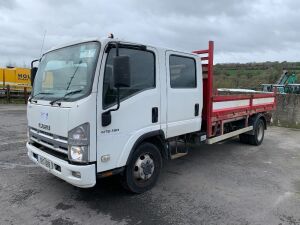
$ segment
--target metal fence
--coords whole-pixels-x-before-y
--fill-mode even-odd
[[[25,87],[6,85],[8,86],[2,87],[4,86],[0,87],[0,102],[5,103],[22,103],[27,104],[28,97],[29,97],[31,92],[31,88],[29,87]]]

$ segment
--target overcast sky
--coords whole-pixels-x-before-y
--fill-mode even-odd
[[[46,30],[44,51],[56,45],[71,41],[89,37],[104,37],[111,31],[116,37],[132,41],[181,50],[190,51],[196,49],[206,48],[208,40],[215,40],[215,63],[230,62],[295,61],[300,61],[300,1],[292,0],[229,0],[218,1],[208,0],[143,0],[95,0],[91,1],[69,0],[0,0],[0,66],[4,66],[9,62],[28,65],[32,59],[40,55],[43,37]]]

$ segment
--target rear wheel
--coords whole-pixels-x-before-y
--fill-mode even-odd
[[[259,119],[256,123],[254,127],[254,135],[250,135],[249,142],[252,145],[256,145],[256,146],[260,145],[263,141],[264,137],[265,126],[263,120],[261,119]]]
[[[162,158],[159,149],[154,145],[150,143],[142,143],[134,152],[129,163],[126,167],[122,182],[123,186],[128,190],[134,193],[142,193],[152,188],[155,184],[159,176],[162,165]]]
[[[263,120],[262,119],[258,119],[254,125],[254,134],[252,135],[247,134],[243,134],[239,135],[240,140],[241,142],[257,146],[261,144],[263,141],[264,137],[265,125]]]

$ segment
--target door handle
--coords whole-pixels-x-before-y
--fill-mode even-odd
[[[152,110],[152,123],[154,123],[158,122],[158,107],[153,107]]]
[[[200,104],[196,103],[194,109],[194,114],[195,116],[199,116],[199,105]]]

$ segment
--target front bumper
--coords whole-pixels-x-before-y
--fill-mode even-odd
[[[75,186],[82,188],[86,188],[93,187],[96,183],[96,166],[95,164],[85,165],[72,165],[65,161],[48,154],[33,146],[28,143],[27,142],[26,146],[28,150],[28,157],[34,162],[54,175],[58,177]],[[55,169],[54,168],[50,169],[43,165],[39,163],[39,162],[34,155],[35,154],[41,156],[50,161],[54,164],[58,166],[60,166],[60,171],[59,171]],[[82,176],[79,178],[72,175],[73,172],[79,172]]]

